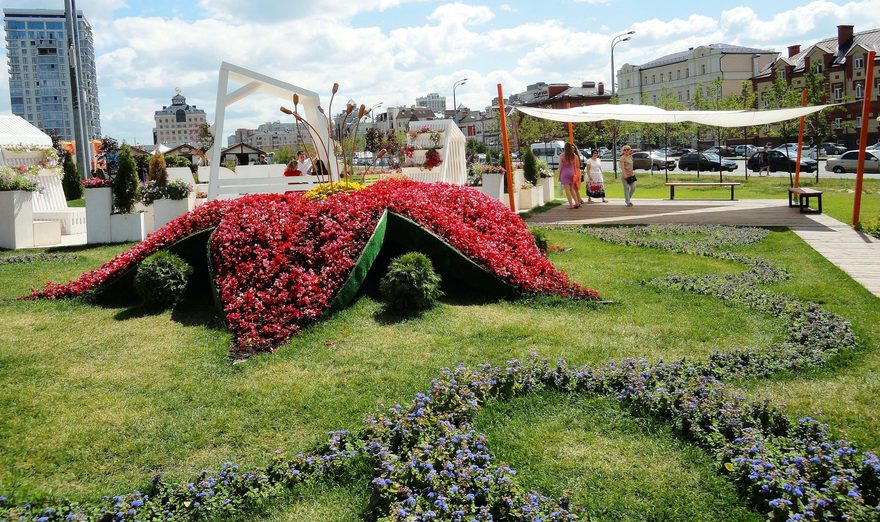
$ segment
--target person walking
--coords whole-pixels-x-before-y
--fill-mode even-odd
[[[579,155],[574,147],[571,143],[565,143],[563,154],[559,157],[559,183],[563,185],[570,209],[579,208],[583,202],[578,191],[575,187],[575,176],[580,177],[581,169]]]
[[[607,203],[604,187],[604,179],[599,158],[599,153],[597,149],[592,149],[590,158],[585,163],[585,169],[587,185],[586,191],[588,198],[587,202],[592,204],[594,198],[601,198],[603,203]]]
[[[769,148],[770,144],[766,143],[763,150],[759,154],[759,163],[760,167],[759,174],[759,178],[766,170],[768,178],[770,176],[769,163]]]
[[[634,172],[632,153],[632,149],[630,145],[625,145],[622,149],[622,156],[620,162],[622,174],[621,178],[623,186],[625,203],[627,207],[631,207],[634,205],[631,201],[632,196],[635,192],[637,179]]]

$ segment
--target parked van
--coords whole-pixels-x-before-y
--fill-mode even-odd
[[[559,157],[563,154],[565,142],[561,140],[555,140],[550,142],[540,143],[532,143],[531,150],[537,159],[546,161],[550,169],[557,169],[559,164]],[[586,160],[586,157],[579,151],[580,158],[582,166]]]

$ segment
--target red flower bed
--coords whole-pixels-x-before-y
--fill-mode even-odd
[[[405,216],[437,235],[506,282],[526,293],[553,293],[576,299],[598,299],[598,293],[572,283],[541,254],[524,222],[504,206],[477,191],[444,184],[427,184],[403,180],[388,180],[351,194],[339,194],[322,201],[310,201],[297,194],[245,196],[232,201],[212,201],[169,223],[150,238],[101,267],[64,286],[52,283],[31,297],[55,298],[78,295],[109,281],[154,252],[204,228],[216,227],[210,245],[216,284],[228,327],[233,332],[235,350],[249,352],[272,350],[328,310],[333,299],[346,280],[385,208]]]

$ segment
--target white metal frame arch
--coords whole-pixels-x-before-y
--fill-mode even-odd
[[[320,99],[317,93],[247,69],[222,61],[219,73],[214,129],[214,142],[211,153],[210,176],[208,199],[215,199],[218,195],[218,182],[226,108],[252,94],[263,93],[274,95],[284,100],[291,109],[293,94],[299,95],[299,113],[314,129],[307,130],[315,143],[318,156],[327,167],[332,179],[338,180],[338,172],[332,143],[329,134],[327,117],[319,111]],[[230,81],[242,85],[232,92],[228,91]],[[326,144],[330,148],[329,153],[325,148]]]

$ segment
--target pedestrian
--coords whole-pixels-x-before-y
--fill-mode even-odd
[[[632,196],[635,192],[637,179],[634,172],[632,153],[632,149],[630,145],[625,145],[622,149],[622,156],[620,161],[622,173],[622,180],[625,202],[627,207],[631,207],[634,205],[631,201]]]
[[[265,155],[261,154],[260,153],[259,158],[257,163],[260,165],[267,165],[268,163]]]
[[[563,185],[570,209],[575,209],[580,207],[583,202],[578,191],[575,189],[575,177],[580,177],[581,169],[579,155],[574,146],[570,143],[566,143],[562,154],[559,159],[559,183]]]
[[[312,169],[312,162],[311,158],[307,158],[305,152],[301,150],[297,155],[297,169],[304,175],[310,174]]]
[[[302,176],[302,171],[297,168],[297,161],[290,161],[287,165],[283,174],[285,177]]]
[[[759,153],[759,157],[758,157],[760,169],[759,172],[759,176],[761,176],[763,172],[767,172],[768,177],[770,176],[769,165],[769,148],[770,144],[766,143],[763,150]]]
[[[593,203],[592,198],[601,198],[603,203],[607,203],[604,187],[604,180],[601,165],[599,158],[599,151],[596,149],[592,149],[590,158],[585,163],[585,172],[586,174],[588,203]]]

